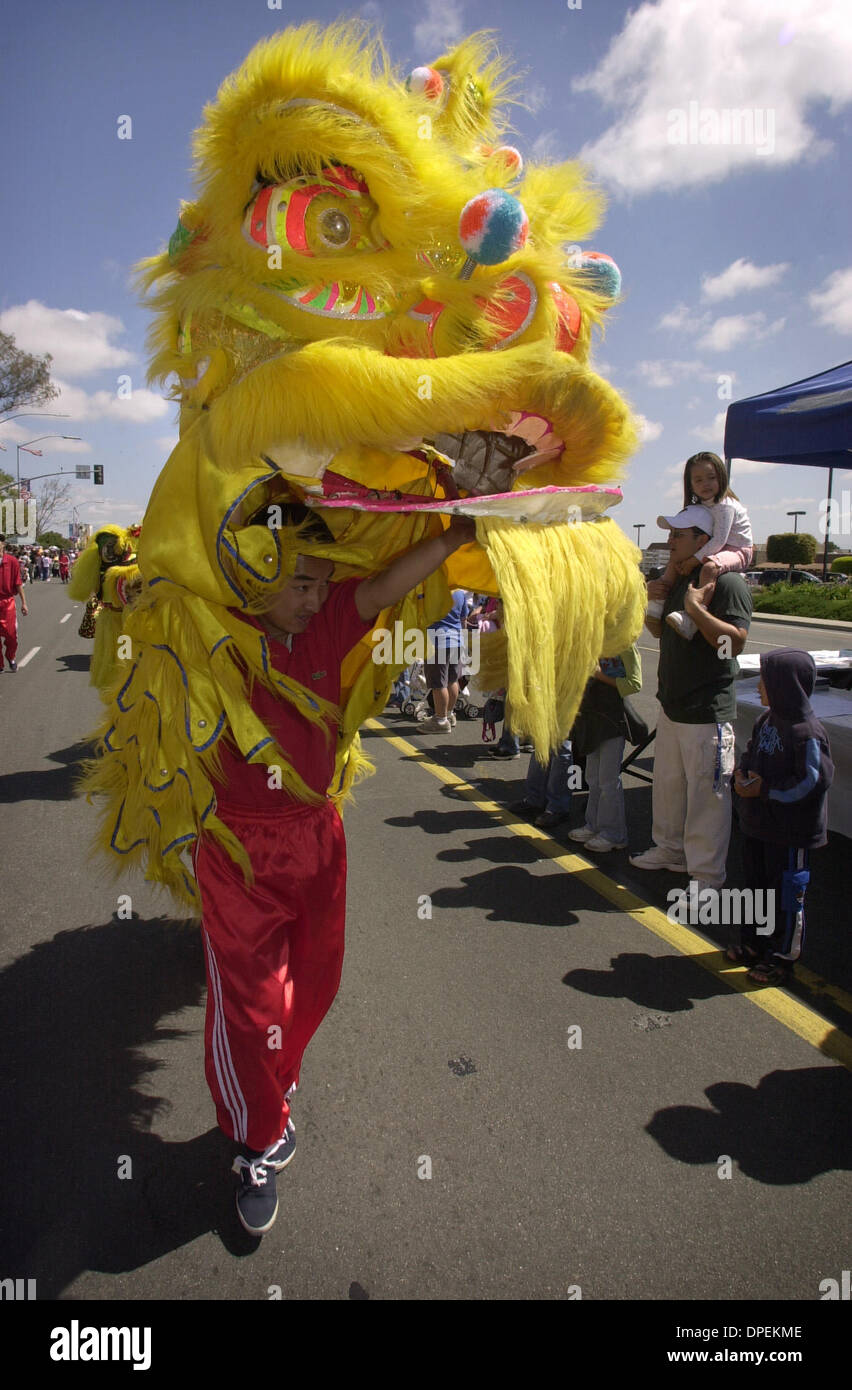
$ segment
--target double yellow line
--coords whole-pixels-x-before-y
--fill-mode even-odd
[[[569,852],[541,829],[521,819],[497,803],[485,797],[469,783],[431,759],[425,751],[390,733],[379,720],[369,719],[365,727],[382,733],[383,742],[405,754],[442,782],[453,788],[456,794],[507,827],[513,833],[534,842],[540,854],[549,859],[682,954],[695,958],[696,963],[824,1054],[852,1070],[852,1038],[811,1009],[779,988],[758,986],[749,980],[745,968],[729,963],[723,951],[691,929],[670,921],[662,911],[647,903],[575,852]],[[796,977],[812,995],[828,997],[852,1018],[852,996],[797,964]]]

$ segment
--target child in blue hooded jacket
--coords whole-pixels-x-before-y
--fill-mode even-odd
[[[805,931],[804,898],[810,875],[810,851],[827,843],[827,795],[834,771],[827,734],[809,704],[817,674],[811,654],[793,649],[781,649],[761,655],[759,693],[767,712],[758,718],[734,778],[743,842],[745,884],[752,889],[774,890],[774,912],[767,924],[773,927],[770,934],[758,935],[756,924],[742,926],[740,947],[729,949],[727,958],[751,965],[748,977],[760,984],[782,984],[791,976],[794,962],[800,957]]]

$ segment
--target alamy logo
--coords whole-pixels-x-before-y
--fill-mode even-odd
[[[79,1320],[73,1319],[69,1328],[58,1326],[51,1330],[50,1358],[56,1361],[133,1361],[133,1370],[148,1370],[151,1365],[151,1327],[108,1327],[80,1326]]]
[[[34,543],[37,535],[37,528],[36,507],[34,502],[17,499],[5,498],[2,503],[3,524],[2,529],[7,536],[14,535],[26,538],[29,542]]]
[[[37,1296],[36,1291],[36,1280],[32,1278],[2,1278],[0,1282],[0,1299],[10,1301],[35,1300]]]
[[[747,925],[755,927],[756,935],[771,935],[775,927],[775,889],[763,890],[699,887],[698,880],[691,880],[687,891],[680,888],[670,890],[667,894],[668,909],[666,914],[669,921],[679,925]]]
[[[667,113],[667,141],[671,145],[738,146],[752,146],[759,155],[775,153],[775,108],[721,108],[701,106],[697,100],[691,100],[687,108],[672,108]]]
[[[405,629],[401,620],[396,620],[392,634],[387,628],[375,628],[372,634],[373,646],[372,659],[375,664],[406,667],[418,660],[427,664],[463,664],[474,676],[480,669],[480,633],[478,629],[456,633],[440,630]]]

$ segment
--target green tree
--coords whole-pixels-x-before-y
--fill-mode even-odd
[[[47,531],[38,535],[37,540],[37,544],[47,547],[51,546],[66,547],[71,544],[69,538],[56,531]]]
[[[40,357],[24,352],[16,347],[14,337],[0,332],[0,415],[5,416],[22,407],[45,404],[60,393],[50,378],[51,354],[46,354]]]
[[[816,538],[809,534],[804,533],[781,533],[769,536],[767,542],[767,560],[771,563],[779,563],[788,564],[790,574],[794,565],[805,565],[813,563],[817,548]]]

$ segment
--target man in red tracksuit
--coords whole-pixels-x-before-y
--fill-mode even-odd
[[[3,648],[11,672],[17,672],[16,657],[18,642],[15,599],[20,594],[22,615],[26,616],[28,612],[22,581],[19,563],[16,557],[6,553],[5,546],[5,535],[0,534],[0,672],[4,666]]]
[[[202,903],[202,927],[208,982],[205,1040],[206,1073],[221,1130],[243,1148],[232,1167],[241,1179],[236,1199],[240,1222],[249,1233],[260,1236],[270,1229],[279,1210],[274,1177],[293,1157],[295,1142],[288,1098],[297,1085],[304,1050],[332,1003],[340,982],[344,945],[346,850],[341,820],[333,801],[312,805],[285,799],[285,792],[270,786],[267,764],[249,763],[224,739],[220,750],[225,781],[215,783],[217,816],[235,833],[251,859],[255,882],[247,886],[240,868],[212,836],[201,834],[195,848],[194,867]],[[341,664],[347,652],[369,631],[380,611],[394,604],[442,564],[456,548],[475,539],[474,523],[456,517],[442,536],[424,540],[375,576],[331,584],[332,561],[299,554],[292,577],[259,618],[243,618],[266,632],[275,668],[336,705],[340,697]],[[308,787],[326,798],[334,775],[336,736],[301,717],[294,705],[257,684],[250,701]]]

